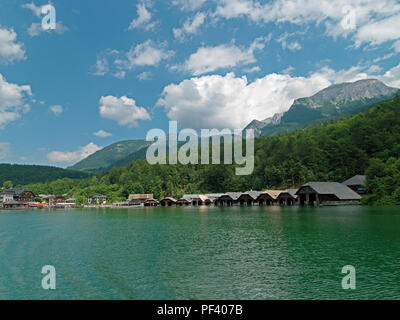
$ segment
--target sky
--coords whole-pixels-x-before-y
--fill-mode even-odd
[[[64,0],[40,1],[0,0],[0,163],[41,164],[67,167],[108,145],[121,140],[144,139],[149,130],[159,128],[168,133],[168,120],[177,120],[179,128],[241,129],[254,119],[262,120],[287,110],[295,99],[312,95],[334,83],[349,82],[369,78],[376,78],[393,87],[400,87],[400,0],[270,0],[118,0]],[[43,30],[42,21],[48,14],[42,12],[42,6],[49,4],[55,8],[56,29]]]

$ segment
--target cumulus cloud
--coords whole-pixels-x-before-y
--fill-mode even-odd
[[[223,18],[228,19],[245,17],[257,23],[266,23],[270,22],[279,23],[290,23],[298,25],[313,23],[317,25],[325,24],[327,34],[334,37],[341,36],[345,37],[352,36],[355,44],[358,45],[365,43],[374,44],[392,40],[400,39],[399,28],[399,17],[400,3],[395,0],[382,0],[378,3],[374,0],[356,0],[352,1],[344,0],[294,0],[290,1],[282,0],[274,0],[264,4],[256,0],[220,0],[213,15],[216,18]],[[349,13],[350,9],[356,20],[354,28],[344,28],[342,23]]]
[[[32,2],[21,5],[23,6],[21,7],[24,8],[31,10],[34,15],[38,17],[42,16],[41,15],[41,6],[35,6],[37,5],[33,2]]]
[[[204,4],[206,0],[173,0],[172,3],[173,5],[178,6],[181,10],[186,11],[193,11],[199,9]]]
[[[164,107],[169,119],[176,120],[182,126],[198,129],[203,128],[230,128],[241,129],[254,119],[261,120],[270,117],[276,113],[287,111],[295,99],[310,96],[334,83],[351,82],[372,77],[360,65],[348,69],[336,71],[328,67],[324,67],[306,77],[292,76],[288,74],[269,74],[250,83],[246,77],[236,77],[232,72],[224,76],[216,75],[209,75],[187,79],[177,84],[171,84],[165,87],[157,105]],[[382,75],[372,76],[392,86],[400,88],[400,64]]]
[[[62,106],[60,105],[52,105],[54,106],[50,106],[49,109],[55,116],[60,116],[63,112],[64,110]]]
[[[101,129],[101,130],[98,131],[93,133],[95,136],[102,138],[106,138],[112,136],[112,134]]]
[[[128,69],[132,69],[138,66],[152,66],[157,65],[163,60],[167,59],[172,56],[173,52],[171,51],[167,51],[165,47],[166,45],[165,43],[160,45],[155,44],[152,40],[148,40],[143,43],[131,47],[131,48],[126,54],[126,60],[116,60],[115,63],[123,66]]]
[[[0,160],[1,160],[5,159],[8,155],[10,150],[10,146],[9,143],[5,142],[0,142]]]
[[[138,126],[138,120],[151,120],[150,116],[145,108],[136,105],[136,100],[123,96],[119,98],[109,95],[111,96],[102,96],[99,103],[100,105],[99,109],[100,115],[104,118],[111,119],[118,122],[119,125],[124,126],[134,127]]]
[[[187,59],[183,66],[175,66],[174,69],[182,69],[189,72],[194,75],[199,75],[220,69],[237,67],[235,66],[250,64],[256,62],[254,55],[255,51],[263,49],[265,47],[265,43],[269,40],[267,37],[259,37],[247,48],[240,47],[233,44],[224,44],[214,47],[201,47]]]
[[[9,122],[17,120],[21,116],[21,112],[25,113],[29,111],[29,105],[26,101],[28,97],[32,95],[31,88],[29,85],[19,85],[7,82],[7,80],[0,73],[0,129],[4,129],[4,128]]]
[[[122,52],[115,50],[108,49],[97,57],[96,64],[92,68],[92,74],[100,76],[110,73],[117,78],[125,78],[126,72],[138,67],[148,67],[157,66],[162,61],[170,58],[175,53],[172,51],[167,49],[167,44],[165,43],[157,44],[150,40],[145,41],[145,42],[132,46],[128,52]]]
[[[12,28],[8,29],[0,26],[0,64],[7,64],[17,60],[25,60],[26,58],[25,51],[21,42],[17,42],[17,34]]]
[[[199,28],[204,22],[207,15],[203,12],[199,12],[192,18],[194,19],[189,19],[189,18],[186,20],[181,28],[173,28],[173,33],[175,38],[183,41],[186,35],[195,34]]]
[[[28,34],[32,37],[38,36],[42,33],[44,32],[49,33],[54,31],[55,32],[60,35],[64,33],[69,30],[68,27],[63,24],[62,21],[57,21],[56,24],[56,29],[52,30],[53,29],[45,30],[43,29],[41,23],[32,23],[28,29]]]
[[[47,154],[47,157],[50,161],[58,163],[70,163],[77,162],[84,159],[90,155],[102,149],[103,148],[97,145],[92,142],[89,143],[89,144],[83,147],[82,147],[75,151],[67,152],[57,151],[53,151]]]
[[[147,31],[152,29],[155,27],[156,23],[151,21],[152,17],[152,16],[151,12],[147,8],[151,6],[151,2],[142,0],[142,1],[137,4],[137,18],[132,20],[128,28],[130,30],[136,29],[137,28],[141,28]]]

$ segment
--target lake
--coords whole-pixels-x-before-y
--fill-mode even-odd
[[[126,209],[83,209],[52,211],[0,211],[0,299],[400,299],[400,207],[368,207],[354,206],[309,208],[277,207],[186,207]],[[53,265],[56,270],[56,290],[42,290],[42,267],[46,265]],[[342,290],[342,266],[351,265],[356,268],[356,290]]]

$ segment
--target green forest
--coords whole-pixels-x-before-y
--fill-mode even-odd
[[[235,176],[234,165],[150,165],[144,159],[136,160],[123,167],[111,169],[108,173],[102,174],[79,180],[67,178],[45,183],[28,184],[27,187],[37,194],[63,194],[74,195],[80,203],[85,201],[87,197],[96,194],[106,194],[110,201],[124,200],[130,193],[154,193],[154,197],[172,196],[179,197],[186,193],[199,193],[275,189],[280,189],[298,187],[308,181],[336,181],[341,182],[357,174],[367,174],[367,184],[368,194],[362,201],[366,204],[400,204],[400,96],[393,99],[378,104],[354,116],[334,122],[322,124],[310,129],[300,130],[273,136],[257,138],[255,142],[255,168],[253,174],[246,176]]]
[[[88,173],[54,167],[50,166],[30,165],[6,164],[0,164],[0,186],[6,181],[12,181],[16,185],[23,185],[47,181],[53,181],[57,179],[66,178],[78,179],[83,178],[90,176]]]

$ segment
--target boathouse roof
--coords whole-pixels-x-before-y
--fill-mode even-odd
[[[294,199],[298,199],[296,198],[298,197],[296,193],[298,189],[287,189],[283,191],[279,194],[279,196],[278,197],[283,194],[288,194],[294,198]]]
[[[256,200],[258,197],[262,192],[260,191],[256,191],[250,190],[252,191],[245,191],[247,192],[240,194],[243,195],[249,195],[252,199]]]
[[[266,190],[261,193],[262,194],[267,194],[273,198],[275,200],[280,194],[281,192],[282,194],[282,190]]]
[[[365,186],[366,178],[366,176],[364,175],[356,175],[351,178],[343,182],[344,185],[349,186],[357,186],[362,185],[360,186]]]
[[[335,195],[338,199],[343,200],[359,200],[361,199],[360,195],[355,192],[351,189],[345,185],[337,182],[308,182],[300,187],[296,194],[298,195],[302,188],[309,187],[319,194],[331,194]]]
[[[222,195],[221,196],[221,197],[225,196],[229,197],[233,200],[235,201],[243,194],[240,192],[228,192]]]

